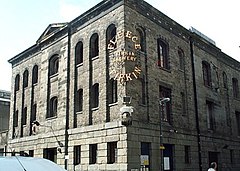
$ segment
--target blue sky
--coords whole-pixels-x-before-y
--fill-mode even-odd
[[[1,0],[0,9],[0,22],[1,20],[0,34],[0,89],[5,90],[11,90],[11,65],[6,61],[33,45],[50,23],[68,22],[75,18],[101,1],[102,0]],[[240,12],[239,8],[240,4],[237,0],[197,0],[146,0],[146,1],[183,26],[188,29],[192,26],[215,41],[217,46],[225,53],[239,61],[240,61],[240,21],[239,23]]]

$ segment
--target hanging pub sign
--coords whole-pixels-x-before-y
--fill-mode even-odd
[[[118,32],[117,32],[116,36],[111,39],[108,44],[109,56],[109,58],[111,58],[112,65],[110,73],[114,73],[115,75],[114,79],[119,81],[120,83],[124,83],[138,78],[141,73],[141,69],[137,62],[138,62],[137,51],[141,49],[141,46],[139,42],[139,38],[130,31],[120,31]],[[124,38],[132,43],[133,47],[129,50],[123,49],[119,50],[114,48],[116,48],[117,40]],[[123,72],[124,65],[126,61],[135,62],[134,66],[131,71],[127,73]]]

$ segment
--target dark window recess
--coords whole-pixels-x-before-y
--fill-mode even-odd
[[[91,98],[92,96],[91,101],[91,107],[93,108],[97,108],[99,105],[99,84],[97,83],[93,85],[91,91]]]
[[[165,103],[161,106],[160,107],[162,119],[163,121],[171,123],[170,117],[171,113],[171,102],[166,102],[168,103]],[[158,97],[163,98],[171,98],[171,89],[161,86],[159,88],[160,96]]]
[[[32,84],[36,84],[38,81],[38,67],[36,64],[33,68],[32,79]]]
[[[50,74],[49,75],[51,76],[58,73],[59,65],[59,56],[58,55],[54,55],[50,58],[49,63],[49,70]]]
[[[26,88],[28,85],[28,80],[29,74],[28,70],[25,70],[23,76],[23,88]]]
[[[239,91],[238,80],[236,78],[232,78],[232,82],[233,92],[233,97],[238,98],[239,96]]]
[[[32,107],[32,121],[35,121],[36,119],[37,108],[37,104],[34,104]]]
[[[89,164],[95,164],[97,161],[97,144],[90,144],[89,147]]]
[[[81,147],[79,144],[78,146],[74,146],[74,165],[77,165],[81,163]]]
[[[235,112],[236,117],[237,129],[237,135],[240,136],[240,112],[235,111],[237,112]]]
[[[18,74],[15,78],[15,91],[18,91],[19,90],[20,80],[20,75]]]
[[[208,87],[211,87],[211,71],[210,64],[208,62],[204,61],[203,60],[202,65],[203,77],[204,85]]]
[[[19,113],[17,109],[14,113],[13,122],[13,126],[16,127],[18,126],[18,113]]]
[[[169,62],[168,49],[168,44],[163,41],[162,39],[158,39],[157,42],[157,43],[158,59],[157,64],[159,67],[169,70],[170,68]]]
[[[27,107],[24,107],[22,115],[22,125],[26,125],[27,117]]]
[[[114,24],[111,24],[107,29],[107,35],[106,33],[107,37],[106,36],[107,44],[107,49],[110,50],[115,49],[117,47],[116,36],[116,28]]]
[[[75,61],[76,65],[83,63],[83,44],[80,40],[80,42],[78,42],[75,48]]]
[[[191,150],[190,152],[190,146],[184,146],[185,156],[185,163],[188,164],[190,163],[190,154]]]
[[[83,89],[79,89],[76,94],[75,104],[76,108],[76,112],[81,112],[83,109]]]
[[[50,100],[50,105],[49,103],[50,106],[47,118],[57,116],[57,111],[58,103],[58,99],[55,95],[55,97],[52,97]]]
[[[182,106],[181,104],[182,108],[182,115],[186,115],[186,98],[184,93],[182,92],[181,91],[181,96]]]
[[[209,130],[213,130],[214,128],[214,103],[209,101],[206,101],[207,113],[207,127]]]
[[[150,153],[151,143],[145,142],[141,142],[141,156],[147,156],[148,158],[148,163],[141,163],[141,165],[142,165],[146,168],[150,168]]]
[[[136,31],[137,31],[137,35],[135,36],[137,36],[137,40],[135,41],[137,41],[135,45],[135,46],[138,44],[140,44],[140,50],[143,52],[147,51],[146,50],[145,36],[144,32],[141,28],[137,28]],[[138,47],[134,47],[136,48]]]
[[[114,80],[113,78],[109,80],[109,92],[108,90],[109,96],[108,95],[109,98],[109,104],[116,103],[118,99],[117,96],[117,80]]]
[[[47,159],[56,163],[57,163],[57,148],[47,148],[43,150],[43,158]]]
[[[117,162],[117,155],[118,157],[117,152],[117,142],[108,142],[107,145],[107,162],[108,164],[112,164]]]
[[[90,39],[90,56],[91,58],[95,57],[99,55],[99,37],[97,33],[96,33],[92,35]]]
[[[29,155],[30,157],[34,157],[34,150],[29,150]]]

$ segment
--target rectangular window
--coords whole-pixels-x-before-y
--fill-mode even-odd
[[[29,150],[29,155],[30,157],[34,157],[34,150]]]
[[[89,147],[89,164],[96,164],[97,160],[97,144],[90,144]]]
[[[211,87],[211,68],[209,63],[205,61],[202,62],[203,77],[204,85],[208,87]]]
[[[145,142],[141,142],[141,156],[140,158],[141,162],[141,166],[144,166],[146,168],[150,168],[150,151],[151,143]]]
[[[207,111],[206,109],[207,115],[207,127],[209,130],[213,130],[214,128],[214,115],[213,117],[214,113],[214,110],[213,112],[214,108],[214,104],[212,102],[208,101],[206,101],[206,103]]]
[[[23,110],[22,117],[22,125],[26,125],[27,117],[27,108],[26,106]]]
[[[74,165],[77,165],[81,163],[81,147],[79,144],[78,146],[74,146]]]
[[[162,40],[163,39],[158,39],[157,42],[158,59],[158,66],[162,68],[167,69],[169,70],[170,68],[169,64],[168,51],[168,47],[167,43]]]
[[[56,163],[57,163],[57,148],[47,148],[43,150],[43,158],[47,159]]]
[[[171,123],[170,121],[171,107],[171,102],[166,102],[168,103],[163,103],[160,107],[161,112],[161,116],[163,121]],[[160,94],[159,97],[160,99],[167,98],[171,98],[171,89],[161,86],[159,87],[160,91],[159,89]]]
[[[18,110],[16,110],[14,114],[14,116],[13,120],[14,118],[13,122],[13,126],[16,127],[18,126]]]
[[[110,142],[108,143],[107,144],[107,162],[108,164],[112,164],[117,162],[117,142]]]
[[[117,80],[114,80],[113,78],[109,80],[109,85],[108,94],[108,98],[109,104],[116,103],[118,99],[117,98]]]
[[[37,108],[37,104],[33,104],[32,109],[32,121],[35,121],[36,119]]]
[[[4,156],[4,148],[0,148],[0,156]]]
[[[237,112],[235,112],[236,116],[237,130],[237,135],[240,136],[240,112],[235,111]]]
[[[185,163],[188,164],[190,163],[190,146],[184,146],[185,150]]]
[[[76,93],[76,95],[75,99],[76,97],[75,102],[76,112],[82,112],[83,108],[83,89],[79,89]]]

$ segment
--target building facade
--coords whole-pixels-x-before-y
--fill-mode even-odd
[[[6,91],[0,90],[0,137],[0,155],[3,155],[6,150],[8,138],[9,118],[10,114],[10,98],[11,96],[9,91]]]
[[[130,0],[104,0],[83,14],[68,23],[60,23],[50,24],[34,45],[9,60],[13,67],[11,105],[9,128],[8,150],[13,149],[29,153],[31,156],[48,158],[69,170],[150,170],[154,171],[161,170],[181,171],[194,170],[206,170],[212,161],[217,161],[220,170],[239,170],[240,149],[239,144],[240,127],[239,90],[238,84],[240,63],[227,55],[214,45],[213,41],[202,35],[194,29],[188,30],[183,27],[144,1]],[[170,101],[164,102],[167,97]]]

